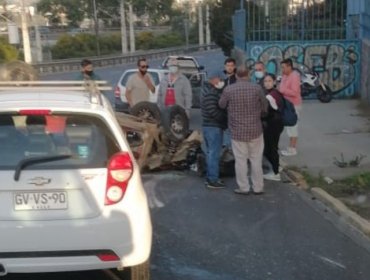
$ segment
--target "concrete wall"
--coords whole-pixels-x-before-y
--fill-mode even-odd
[[[359,96],[361,66],[360,55],[360,46],[357,40],[347,40],[343,41],[320,41],[303,43],[290,41],[280,42],[252,43],[248,43],[246,54],[246,64],[252,68],[256,61],[262,61],[266,66],[268,72],[281,76],[281,69],[280,62],[286,58],[292,58],[294,62],[294,67],[298,68],[304,71],[311,69],[319,73],[321,78],[330,88],[335,96],[341,98],[349,98]],[[370,73],[369,71],[363,73]]]
[[[362,44],[361,65],[361,74],[362,72],[360,86],[361,98],[367,101],[370,105],[370,40],[362,40]]]

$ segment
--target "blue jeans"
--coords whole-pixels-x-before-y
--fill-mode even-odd
[[[224,146],[229,149],[231,150],[231,134],[229,129],[226,129],[223,134],[223,146]]]
[[[206,158],[207,170],[206,177],[209,182],[217,182],[219,179],[219,164],[221,149],[222,147],[223,131],[221,128],[213,127],[203,127],[203,134],[205,142],[206,150]]]

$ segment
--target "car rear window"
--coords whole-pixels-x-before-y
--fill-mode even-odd
[[[195,61],[191,58],[176,58],[177,62],[178,62],[178,66],[181,68],[197,68],[197,65]],[[171,59],[169,57],[166,61],[164,66],[167,68],[168,66],[168,64]]]
[[[148,70],[148,72],[151,76],[154,82],[155,87],[156,86],[160,83],[159,74],[156,72]],[[126,72],[126,73],[123,77],[121,81],[121,85],[124,86],[126,86],[126,84],[130,76],[138,72],[136,72],[136,71],[134,72]]]
[[[71,157],[66,159],[35,164],[26,168],[31,169],[49,169],[94,168],[106,167],[108,159],[120,150],[119,146],[115,138],[103,120],[95,116],[75,114],[37,115],[30,115],[26,116],[7,114],[0,114],[0,170],[14,169],[21,160],[28,157],[32,157],[62,155],[70,155]]]

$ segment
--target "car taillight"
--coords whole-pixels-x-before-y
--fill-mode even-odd
[[[107,180],[105,200],[105,205],[111,205],[117,203],[121,201],[126,191],[129,180],[131,178],[133,171],[133,166],[132,161],[130,155],[126,152],[121,152],[113,155],[108,164],[107,169]]]
[[[49,115],[51,114],[51,110],[43,109],[22,109],[24,110],[19,110],[19,114],[22,115]]]
[[[97,254],[97,256],[100,260],[104,262],[115,261],[119,261],[120,259],[115,253],[111,252],[106,252],[108,253],[103,253]]]
[[[119,86],[118,85],[115,87],[114,94],[116,98],[119,98],[121,93],[120,90]]]

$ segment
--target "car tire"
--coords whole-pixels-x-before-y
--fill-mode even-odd
[[[162,112],[162,121],[161,123],[165,134],[167,138],[175,142],[179,142],[185,139],[189,133],[189,120],[187,115],[185,109],[178,105],[175,105],[170,107],[165,108]]]
[[[141,264],[135,266],[124,268],[124,270],[120,271],[116,270],[117,273],[120,279],[125,280],[150,280],[150,262],[148,259],[147,261]]]
[[[161,113],[157,105],[157,104],[151,102],[145,101],[141,101],[143,102],[140,102],[135,105],[129,110],[130,114],[138,117],[144,120],[150,121],[154,121],[158,123],[161,121]]]

